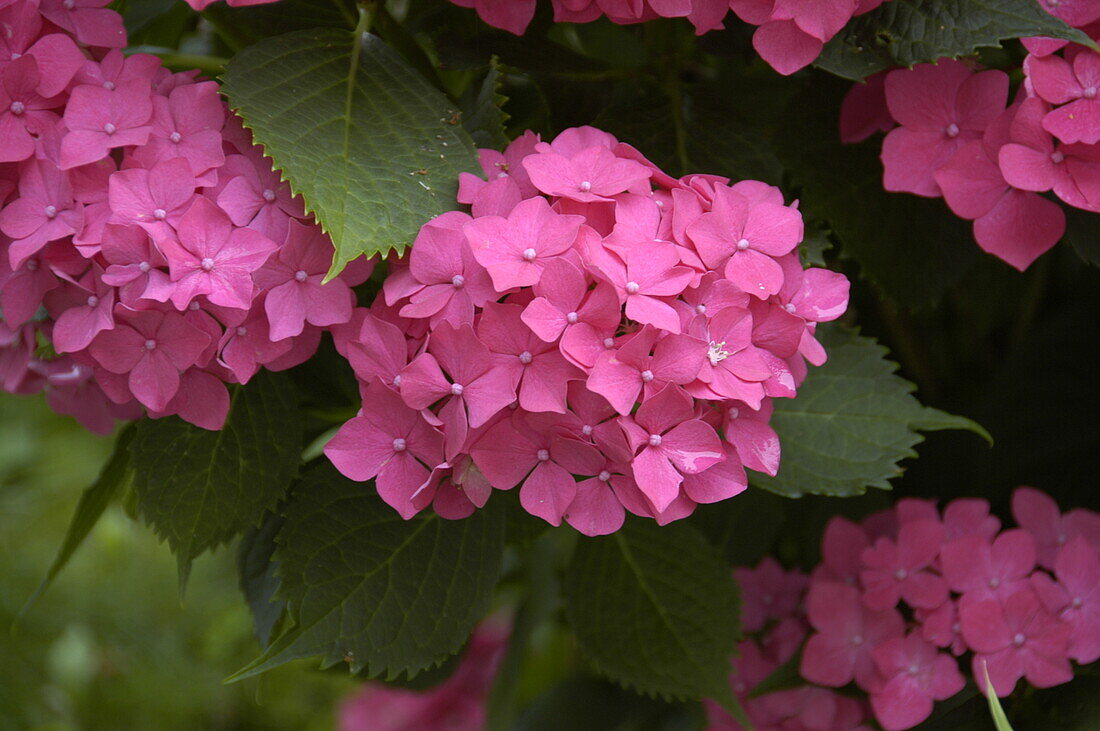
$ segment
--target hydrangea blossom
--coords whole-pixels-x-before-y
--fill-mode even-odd
[[[987,667],[994,692],[1007,696],[1022,678],[1038,688],[1069,682],[1073,675],[1071,660],[1084,665],[1100,659],[1100,545],[1100,514],[1081,508],[1062,515],[1049,495],[1023,486],[1013,493],[1014,512],[1023,525],[1003,531],[983,499],[956,499],[939,510],[932,501],[908,499],[857,524],[838,515],[829,522],[822,537],[822,561],[809,576],[785,569],[769,556],[754,568],[742,567],[734,571],[744,599],[742,627],[749,637],[741,643],[729,681],[751,720],[762,728],[807,729],[854,729],[872,715],[882,729],[898,731],[920,725],[932,712],[934,703],[958,694],[966,684],[962,667],[981,685]],[[812,685],[754,697],[750,691],[801,647],[800,676]],[[709,728],[738,731],[743,727],[708,700]],[[852,682],[868,696],[865,702],[833,692]],[[1043,554],[1047,571],[1036,567],[1036,544],[1051,549]],[[910,587],[906,581],[918,573],[927,578]]]
[[[1090,48],[1051,39],[1023,39],[1031,52],[1022,65],[1026,79],[1015,101],[1007,105],[1009,77],[1004,71],[982,70],[964,62],[948,59],[878,74],[851,89],[841,108],[840,131],[843,142],[858,142],[879,131],[886,132],[882,149],[885,189],[930,197],[943,197],[954,214],[973,222],[974,236],[980,247],[1022,271],[1063,236],[1067,220],[1062,206],[1040,193],[1052,192],[1063,204],[1093,212],[1100,212],[1100,102],[1096,98],[1100,82],[1100,54]],[[1043,2],[1048,11],[1100,38],[1098,14],[1091,3]]]
[[[342,427],[326,451],[341,473],[357,481],[376,477],[380,495],[406,518],[434,503],[437,512],[463,516],[484,505],[493,491],[518,488],[521,506],[554,525],[567,522],[589,536],[610,533],[621,527],[627,511],[665,523],[690,515],[698,503],[728,499],[747,488],[746,467],[774,474],[779,464],[779,440],[767,424],[773,398],[795,397],[809,361],[820,364],[826,355],[813,336],[818,323],[838,318],[847,308],[848,280],[824,269],[803,269],[796,248],[803,234],[801,213],[776,187],[703,175],[674,180],[610,134],[584,126],[567,130],[548,143],[527,132],[501,152],[480,152],[487,179],[463,175],[459,196],[473,211],[445,213],[422,227],[407,257],[388,261],[388,275],[374,304],[351,315],[349,325],[335,328],[337,347],[351,362],[364,392],[363,413]],[[279,287],[266,294],[269,306]]]
[[[205,428],[220,429],[230,405],[225,383],[245,383],[262,367],[285,369],[306,360],[316,348],[320,330],[350,322],[354,298],[348,286],[366,278],[370,268],[358,264],[340,278],[322,285],[332,246],[220,99],[215,82],[198,80],[195,73],[171,74],[155,57],[140,54],[124,57],[117,49],[126,45],[121,19],[103,0],[17,0],[0,6],[0,42],[10,50],[0,60],[0,219],[0,325],[4,390],[22,394],[45,390],[54,410],[72,415],[97,432],[110,433],[115,419],[174,414]]]

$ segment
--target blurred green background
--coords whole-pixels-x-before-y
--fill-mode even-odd
[[[197,560],[185,598],[179,597],[175,560],[147,527],[128,518],[121,505],[113,504],[54,584],[11,630],[19,612],[45,574],[62,539],[81,491],[93,481],[109,453],[113,441],[88,433],[71,419],[52,414],[41,397],[17,398],[0,393],[0,729],[332,729],[338,701],[356,685],[346,674],[315,672],[316,662],[295,663],[241,684],[222,685],[222,679],[251,660],[259,650],[235,577],[233,546]]]

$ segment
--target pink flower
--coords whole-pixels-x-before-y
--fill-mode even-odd
[[[167,97],[153,96],[152,130],[147,143],[135,151],[135,159],[148,167],[161,160],[183,157],[190,163],[192,173],[197,177],[225,163],[222,132],[225,119],[225,111],[214,82],[202,82],[174,88]]]
[[[19,56],[0,70],[0,144],[0,163],[22,161],[34,155],[36,137],[54,126],[58,118],[52,111],[61,105],[58,98],[45,98],[38,93],[40,78],[38,65],[33,55]]]
[[[803,223],[801,215],[797,210],[774,202],[760,201],[756,202],[730,188],[720,187],[715,189],[714,208],[688,227],[687,231],[705,265],[714,269],[725,263],[725,276],[744,291],[762,299],[779,292],[783,284],[783,270],[775,258],[791,252],[803,238]]]
[[[755,569],[737,568],[733,571],[742,595],[742,608],[741,623],[743,632],[754,632],[763,629],[770,620],[783,618],[793,613],[800,606],[807,583],[806,576],[797,571],[786,572],[775,559],[769,556],[762,559]]]
[[[581,202],[610,201],[612,197],[647,181],[651,174],[648,168],[635,161],[618,157],[610,150],[601,146],[592,146],[568,156],[552,150],[540,151],[524,158],[522,163],[535,187],[547,195],[564,197]]]
[[[384,284],[387,303],[396,304],[400,299],[409,298],[409,302],[400,309],[402,316],[413,318],[429,318],[432,326],[444,320],[457,327],[466,324],[473,324],[475,308],[481,307],[498,296],[486,271],[474,258],[463,233],[463,226],[471,217],[459,212],[447,212],[424,225],[418,234],[409,257],[409,268],[402,274],[388,277]]]
[[[49,242],[74,234],[84,226],[83,205],[74,201],[68,175],[45,160],[31,159],[22,164],[19,182],[19,197],[0,210],[0,231],[13,239],[8,250],[8,259],[12,269],[18,269],[24,261],[38,252]]]
[[[591,368],[604,349],[603,341],[614,333],[622,317],[619,301],[612,286],[605,282],[600,282],[592,289],[588,289],[585,276],[578,267],[562,258],[549,263],[533,292],[536,296],[524,309],[521,318],[534,334],[546,342],[558,342],[561,353],[570,362],[580,367]]]
[[[375,379],[364,391],[364,407],[360,415],[345,423],[325,447],[325,453],[341,473],[353,480],[364,481],[374,478],[379,496],[408,520],[424,506],[414,506],[412,499],[414,494],[428,482],[431,470],[443,462],[443,435],[427,423],[419,411],[409,408],[397,394]]]
[[[1011,693],[1018,679],[1024,677],[1035,687],[1043,688],[1067,682],[1072,679],[1072,671],[1067,657],[1071,627],[1048,612],[1030,588],[1026,588],[1000,601],[991,598],[971,601],[964,597],[960,604],[960,615],[963,637],[974,651],[973,668],[975,677],[983,678],[982,665],[987,665],[991,684],[997,695],[1003,697]]]
[[[251,304],[254,286],[252,275],[278,246],[260,233],[246,228],[234,228],[225,213],[206,198],[198,197],[178,224],[178,241],[171,238],[161,239],[158,243],[169,262],[171,282],[149,287],[149,296],[160,301],[170,300],[181,311],[197,296],[205,295],[211,303],[226,307],[247,310]],[[269,294],[268,305],[272,302]]]
[[[81,43],[92,46],[119,48],[126,46],[126,35],[121,16],[116,12],[105,7],[111,0],[40,0],[40,10],[43,16],[56,25],[75,36]]]
[[[944,577],[952,590],[966,594],[973,601],[985,598],[1005,598],[1026,587],[1028,576],[1035,567],[1035,543],[1029,532],[1019,529],[1002,532],[991,544],[987,538],[977,535],[963,536],[943,545],[941,560]]]
[[[1008,91],[1008,75],[1000,71],[974,72],[961,62],[942,58],[937,64],[920,64],[912,69],[891,71],[887,76],[885,84],[887,104],[891,114],[900,126],[888,133],[883,143],[884,185],[887,190],[912,193],[929,197],[940,196],[940,188],[933,176],[934,172],[965,143],[976,139],[1005,107]]]
[[[154,411],[163,411],[179,388],[181,372],[196,364],[204,350],[210,345],[210,337],[204,332],[188,322],[183,315],[171,312],[148,311],[131,313],[116,311],[116,328],[99,333],[90,345],[89,353],[105,370],[117,374],[128,374],[128,388],[142,404]]]
[[[707,354],[697,376],[698,382],[688,386],[687,390],[698,398],[725,399],[738,399],[758,408],[764,396],[763,382],[773,374],[752,342],[753,318],[747,309],[731,307],[718,311],[710,318],[699,316],[694,319],[688,329],[689,334],[708,343]]]
[[[229,215],[235,226],[250,226],[276,241],[285,240],[290,218],[306,218],[301,199],[293,196],[287,183],[282,181],[278,172],[273,170],[267,158],[249,151],[246,155],[227,155],[224,165],[218,169],[218,186],[213,190],[217,192],[215,200]]]
[[[400,387],[400,372],[408,362],[408,353],[405,340],[405,334],[396,326],[379,318],[372,314],[366,313],[357,331],[348,345],[347,357],[360,381],[367,383],[377,378],[397,391]]]
[[[604,352],[596,361],[587,380],[588,389],[605,397],[620,414],[628,415],[645,387],[648,396],[667,384],[683,385],[694,380],[706,356],[706,347],[702,341],[685,335],[667,335],[659,339],[659,331],[651,327],[646,327],[629,337],[619,349]]]
[[[627,318],[675,333],[681,332],[680,318],[670,303],[670,298],[677,296],[688,286],[694,276],[691,269],[679,265],[680,258],[673,245],[665,243],[655,243],[646,248],[636,247],[628,249],[622,257],[598,244],[589,248],[591,264],[615,290],[620,301],[624,304]]]
[[[717,434],[711,426],[693,417],[692,400],[685,392],[670,383],[658,393],[644,401],[631,419],[625,419],[621,422],[633,449],[637,451],[632,464],[633,475],[638,487],[658,511],[662,511],[677,497],[684,475],[700,473],[724,459],[724,452]]]
[[[1037,572],[1031,576],[1032,584],[1045,606],[1071,627],[1068,655],[1079,663],[1085,665],[1100,659],[1100,557],[1086,539],[1077,536],[1060,549],[1055,561],[1054,572],[1059,582],[1054,583],[1045,573]]]
[[[1031,534],[1035,541],[1037,561],[1039,565],[1049,569],[1054,567],[1057,554],[1060,548],[1076,537],[1084,537],[1095,550],[1100,550],[1100,514],[1086,509],[1076,509],[1061,515],[1057,504],[1049,495],[1030,487],[1019,487],[1013,492],[1011,509],[1016,522]]]
[[[871,547],[864,550],[861,559],[866,568],[859,573],[864,588],[863,603],[872,610],[883,610],[895,607],[900,598],[913,607],[932,609],[947,600],[947,585],[941,577],[928,570],[939,554],[943,538],[943,526],[936,520],[918,520],[901,524],[896,543],[887,538],[879,538]]]
[[[258,372],[259,368],[287,354],[292,349],[292,342],[289,338],[274,343],[270,337],[270,327],[263,308],[254,306],[247,317],[239,325],[227,327],[218,344],[218,362],[230,370],[239,383],[245,384]]]
[[[500,361],[497,367],[511,373],[511,380],[517,384],[519,406],[528,412],[545,412],[566,413],[566,391],[569,380],[584,379],[584,373],[566,361],[554,345],[543,341],[526,327],[521,319],[522,307],[518,305],[488,303],[483,310],[477,330],[478,337],[492,352],[511,357]]]
[[[262,266],[255,271],[254,280],[256,285],[267,291],[265,309],[270,325],[270,336],[273,342],[299,335],[307,322],[320,328],[344,323],[350,320],[355,298],[347,284],[339,278],[324,284],[324,278],[331,262],[332,243],[316,224],[305,224],[292,219],[286,240]],[[237,229],[242,233],[247,231],[251,240],[267,241],[266,237],[246,229]],[[252,247],[258,252],[261,247],[253,242]]]
[[[113,328],[115,323],[113,315],[115,300],[115,290],[101,280],[102,273],[97,264],[93,267],[77,286],[70,289],[76,303],[66,307],[57,317],[51,334],[55,350],[59,353],[71,353],[85,349],[100,332]]]
[[[886,640],[871,651],[875,665],[883,680],[883,685],[871,693],[870,699],[875,716],[885,731],[899,731],[918,725],[931,715],[934,701],[945,700],[961,691],[966,683],[954,659],[940,652],[914,632],[905,637],[894,637]]]
[[[1100,142],[1100,103],[1096,101],[1097,91],[1100,86],[1100,54],[1081,47],[1072,57],[1064,59],[1056,55],[1029,58],[1026,68],[1030,84],[1038,96],[1057,107],[1042,119],[1043,128],[1058,137],[1064,143],[1080,142],[1091,145]]]
[[[839,122],[840,140],[845,143],[856,143],[868,138],[876,132],[889,132],[896,124],[887,107],[885,93],[885,80],[887,72],[878,72],[853,85],[846,94],[841,106]]]
[[[815,571],[814,580],[829,580],[841,582],[852,586],[856,585],[862,565],[861,556],[863,551],[870,543],[867,533],[858,525],[841,516],[835,516],[827,523],[823,534],[821,546],[822,561]]]
[[[112,90],[100,86],[82,85],[74,88],[65,109],[64,122],[69,132],[62,138],[60,168],[67,169],[94,162],[106,157],[112,148],[146,144],[152,129],[149,123],[152,115],[152,104],[148,81],[122,81]]]
[[[178,225],[184,213],[188,211],[195,196],[196,183],[187,160],[181,157],[159,162],[149,169],[135,168],[124,170],[110,176],[109,199],[114,221],[121,223],[136,223],[155,235],[164,235],[165,227]]]
[[[467,222],[463,229],[477,262],[486,268],[497,291],[504,292],[514,287],[536,284],[548,262],[570,250],[584,219],[580,216],[556,214],[544,198],[538,197],[523,201],[514,208],[506,219],[499,216],[487,216]]]
[[[424,409],[439,401],[444,401],[438,416],[444,422],[448,462],[465,444],[468,429],[480,427],[499,411],[516,400],[516,386],[512,375],[496,365],[504,356],[492,355],[468,324],[457,329],[444,321],[431,333],[426,351],[410,362],[401,372],[400,394],[405,401],[413,409]]]
[[[757,411],[746,406],[734,405],[725,409],[723,416],[723,433],[725,440],[735,447],[740,458],[746,468],[756,470],[773,476],[777,474],[780,460],[781,448],[778,436],[767,422],[771,414],[771,405],[766,399]]]
[[[534,16],[536,4],[536,0],[452,0],[458,5],[469,8],[475,8],[482,21],[494,27],[503,29],[515,35],[522,35]]]
[[[534,429],[518,415],[513,418],[506,418],[487,430],[471,449],[472,458],[495,489],[507,490],[522,482],[520,501],[525,510],[555,526],[560,524],[564,514],[576,497],[577,485],[572,475],[598,475],[602,462],[598,451],[590,445],[555,434],[553,429]]]
[[[864,607],[857,588],[830,581],[814,581],[810,587],[807,599],[807,616],[816,633],[807,640],[800,663],[800,673],[807,681],[829,687],[842,687],[854,679],[861,688],[872,688],[875,683],[875,674],[871,654],[871,649],[892,637],[902,636],[905,625],[900,614],[893,608],[882,611],[873,611]]]

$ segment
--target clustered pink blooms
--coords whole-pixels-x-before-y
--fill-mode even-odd
[[[106,0],[19,0],[0,4],[0,379],[0,387],[15,394],[45,391],[54,410],[74,416],[94,432],[109,433],[116,419],[175,414],[204,428],[221,428],[230,403],[225,383],[246,383],[262,366],[276,371],[300,363],[314,353],[322,328],[349,321],[355,299],[347,278],[321,285],[331,257],[331,245],[219,97],[215,82],[197,80],[197,72],[172,74],[152,55],[120,53],[126,41],[120,15],[103,7]],[[354,267],[361,279],[369,265]]]
[[[1012,497],[1012,511],[1019,527],[1004,530],[983,499],[957,499],[939,511],[933,501],[902,499],[894,508],[872,515],[859,525],[838,516],[827,525],[822,542],[822,560],[809,577],[786,571],[768,557],[755,569],[736,570],[744,599],[743,624],[746,632],[761,634],[743,644],[732,683],[742,697],[801,646],[800,674],[813,686],[746,700],[748,712],[760,728],[774,728],[804,707],[794,693],[821,694],[853,684],[868,694],[871,711],[882,728],[892,731],[914,727],[928,717],[935,701],[948,699],[966,684],[956,658],[968,653],[973,678],[983,688],[986,668],[996,695],[1008,696],[1021,678],[1040,689],[1071,681],[1074,661],[1082,665],[1100,660],[1100,514],[1080,508],[1062,514],[1052,498],[1033,488],[1019,487]],[[837,705],[833,724],[782,725],[782,729],[807,728],[851,729],[860,722],[859,714]],[[819,695],[811,702],[832,708],[832,695]],[[714,705],[711,717],[726,718]]]
[[[458,731],[480,731],[485,728],[487,700],[510,633],[509,623],[495,616],[483,622],[475,629],[453,674],[437,686],[425,691],[416,691],[373,682],[345,701],[340,709],[339,724],[340,731],[405,731],[412,729]]]
[[[243,7],[274,3],[279,0],[226,0],[227,4],[232,7]],[[218,0],[186,0],[188,5],[197,11],[201,11],[210,6],[220,1]]]
[[[781,74],[788,75],[809,65],[820,55],[824,44],[834,37],[853,17],[873,10],[888,0],[831,0],[824,2],[813,0],[552,0],[555,22],[588,23],[605,15],[611,22],[626,25],[664,18],[684,17],[693,25],[698,35],[725,27],[723,21],[731,9],[742,21],[758,27],[753,36],[753,46],[765,61]],[[521,36],[534,16],[537,0],[451,0],[457,5],[475,9],[485,23]],[[194,5],[203,0],[188,0]]]
[[[1086,47],[1052,39],[1024,39],[1031,52],[1022,65],[1027,78],[1014,102],[1009,104],[1009,75],[1000,70],[981,70],[969,64],[947,59],[879,74],[852,89],[842,107],[841,136],[847,143],[862,140],[877,131],[887,131],[881,152],[886,190],[943,198],[954,214],[973,222],[974,237],[981,248],[1023,271],[1062,237],[1067,222],[1062,206],[1041,194],[1051,192],[1065,204],[1088,211],[1100,211],[1100,104],[1095,98],[1100,87],[1100,54]],[[1100,7],[1093,3],[1060,3],[1063,18],[1100,38]]]
[[[813,335],[818,322],[837,319],[847,308],[848,280],[823,268],[802,269],[797,249],[804,232],[801,213],[772,185],[705,175],[667,176],[632,147],[599,130],[585,126],[566,130],[549,144],[530,131],[501,151],[480,151],[485,178],[462,174],[458,197],[473,213],[448,212],[423,225],[408,256],[392,261],[382,291],[370,309],[358,309],[350,324],[334,330],[337,348],[348,357],[361,383],[363,407],[327,445],[325,452],[341,473],[354,480],[374,479],[380,496],[407,519],[430,504],[444,517],[462,518],[486,503],[492,491],[518,487],[525,510],[557,526],[564,520],[587,536],[615,532],[628,511],[665,523],[690,515],[697,504],[727,499],[746,489],[746,468],[774,475],[779,467],[780,441],[768,424],[772,398],[794,397],[810,363],[820,366],[827,354]]]

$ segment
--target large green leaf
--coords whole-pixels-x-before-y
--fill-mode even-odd
[[[239,586],[252,614],[254,633],[262,646],[267,646],[285,612],[287,602],[274,598],[280,582],[275,573],[277,565],[273,558],[275,547],[275,538],[283,526],[284,520],[281,514],[268,511],[259,526],[250,527],[241,539],[238,549],[237,564]]]
[[[848,329],[834,327],[818,331],[830,357],[825,365],[811,370],[795,399],[776,399],[772,423],[782,443],[782,461],[776,478],[753,472],[752,484],[789,497],[813,494],[844,496],[863,494],[868,487],[890,489],[888,480],[901,474],[900,460],[917,455],[912,448],[923,439],[920,430],[967,429],[989,439],[985,430],[973,421],[921,405],[912,393],[916,386],[896,375],[897,365],[886,358],[887,350],[873,340]]]
[[[294,386],[286,376],[261,372],[247,386],[235,387],[231,397],[231,409],[223,430],[210,432],[174,417],[140,422],[130,448],[134,490],[140,514],[168,544],[178,559],[181,588],[185,587],[193,558],[228,541],[250,526],[258,524],[267,510],[274,508],[296,477],[303,439]]]
[[[232,677],[239,680],[295,659],[322,655],[323,668],[347,661],[352,672],[391,678],[414,675],[445,660],[460,649],[476,623],[485,616],[501,570],[505,529],[500,511],[484,509],[463,520],[447,521],[430,512],[406,521],[378,498],[372,485],[348,481],[326,463],[308,471],[284,510],[286,522],[278,537],[275,558],[281,583],[277,596],[289,602],[290,625],[258,659]]]
[[[33,595],[26,603],[21,613],[26,611],[53,582],[94,527],[111,501],[130,483],[133,475],[129,459],[128,446],[134,434],[133,425],[127,425],[118,435],[113,453],[93,484],[84,490],[78,502],[63,542],[45,576]]]
[[[860,80],[873,73],[894,66],[911,66],[917,63],[935,61],[942,57],[957,57],[970,54],[979,48],[997,46],[1004,40],[1032,36],[1050,36],[1092,45],[1087,35],[1044,11],[1035,0],[891,0],[870,13],[855,19],[827,44],[816,62],[817,66],[845,78]]]
[[[222,89],[255,137],[332,238],[336,251],[329,276],[333,276],[357,256],[404,250],[424,223],[442,212],[456,208],[457,174],[478,169],[471,140],[460,124],[459,110],[380,39],[359,29],[354,33],[336,29],[317,29],[290,33],[256,43],[235,56],[226,69]]]
[[[567,615],[579,644],[598,669],[612,679],[639,692],[675,698],[711,697],[728,704],[733,702],[727,678],[739,633],[739,599],[730,570],[694,528],[681,522],[659,528],[654,522],[631,518],[615,535],[580,540],[565,578]]]

